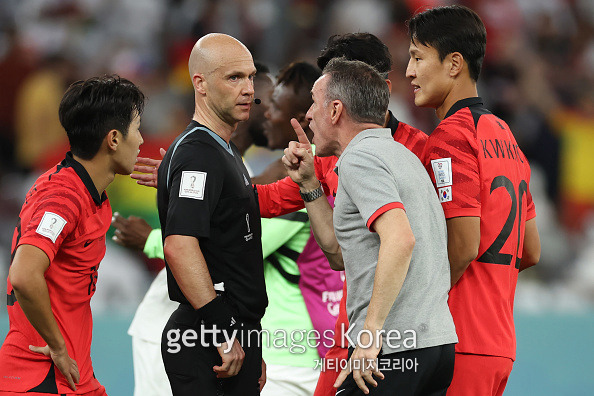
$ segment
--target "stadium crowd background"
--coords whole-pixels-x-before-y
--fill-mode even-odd
[[[331,34],[366,30],[378,36],[389,46],[393,58],[391,111],[400,119],[429,133],[438,123],[432,110],[415,108],[410,85],[404,74],[408,58],[408,39],[405,22],[419,7],[453,3],[437,0],[109,0],[1,0],[0,5],[0,278],[5,280],[9,264],[12,233],[25,193],[37,176],[62,158],[68,142],[59,123],[57,109],[64,90],[72,81],[104,73],[116,73],[137,83],[149,98],[140,128],[145,140],[140,155],[158,157],[158,147],[165,147],[186,126],[194,104],[191,84],[187,74],[187,58],[196,39],[207,32],[223,32],[235,36],[248,46],[257,60],[268,65],[275,72],[290,61],[303,60],[313,62]],[[479,93],[493,112],[508,122],[532,166],[532,190],[542,242],[541,263],[520,275],[516,301],[518,328],[518,366],[526,356],[522,356],[522,335],[560,343],[567,337],[581,349],[573,351],[569,343],[553,349],[550,344],[541,346],[550,351],[541,358],[559,359],[555,351],[564,350],[571,354],[569,372],[592,371],[592,363],[584,367],[587,351],[594,352],[592,336],[579,339],[579,334],[591,334],[594,322],[594,173],[591,159],[594,152],[594,3],[590,0],[471,0],[455,2],[469,6],[480,14],[488,29],[487,54],[479,83]],[[159,265],[109,242],[107,255],[101,266],[97,292],[92,302],[97,324],[128,349],[127,325]],[[146,217],[150,224],[157,227],[155,192],[121,176],[108,190],[114,211]],[[280,154],[253,148],[245,157],[256,173]],[[8,325],[5,306],[0,309],[0,335],[3,340]],[[507,392],[514,393],[514,380],[524,372],[514,369]],[[551,333],[538,333],[531,324],[542,323]],[[101,349],[94,348],[93,359],[100,360]],[[109,382],[99,376],[109,392]],[[95,330],[95,340],[104,336]]]

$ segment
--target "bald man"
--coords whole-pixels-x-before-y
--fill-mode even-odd
[[[260,217],[257,197],[239,151],[229,140],[239,121],[247,121],[254,94],[253,81],[256,70],[250,52],[242,43],[230,36],[222,34],[209,34],[197,41],[190,55],[189,70],[195,93],[195,110],[192,120],[184,132],[175,139],[164,157],[158,173],[158,208],[162,231],[169,297],[181,304],[166,324],[162,338],[162,356],[173,394],[177,395],[258,395],[263,385],[263,367],[260,343],[260,320],[268,303],[264,284]]]

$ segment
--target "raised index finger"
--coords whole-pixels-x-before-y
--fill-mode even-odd
[[[311,144],[306,135],[303,129],[299,123],[294,117],[290,121],[293,128],[297,136],[299,143],[309,146],[305,148],[308,148]]]

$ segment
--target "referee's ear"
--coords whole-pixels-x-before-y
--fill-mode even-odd
[[[206,80],[204,74],[198,73],[197,73],[192,76],[192,80],[194,87],[195,91],[202,95],[206,95],[206,86],[205,88]]]

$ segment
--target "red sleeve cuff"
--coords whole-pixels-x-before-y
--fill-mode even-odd
[[[55,257],[54,244],[52,241],[43,237],[29,236],[23,236],[19,241],[17,247],[23,245],[31,245],[36,247],[43,251],[48,257],[51,265],[51,263]]]
[[[527,219],[526,219],[527,221],[532,219],[536,217],[536,212],[533,208],[533,210],[529,210],[527,214]]]
[[[444,208],[444,214],[446,219],[457,217],[481,217],[481,207],[475,208],[456,208],[448,209]]]
[[[392,202],[394,203],[389,203],[379,208],[368,220],[366,225],[371,232],[375,232],[372,228],[374,222],[379,216],[388,211],[392,209],[396,209],[397,208],[405,210],[404,205],[400,202]]]

